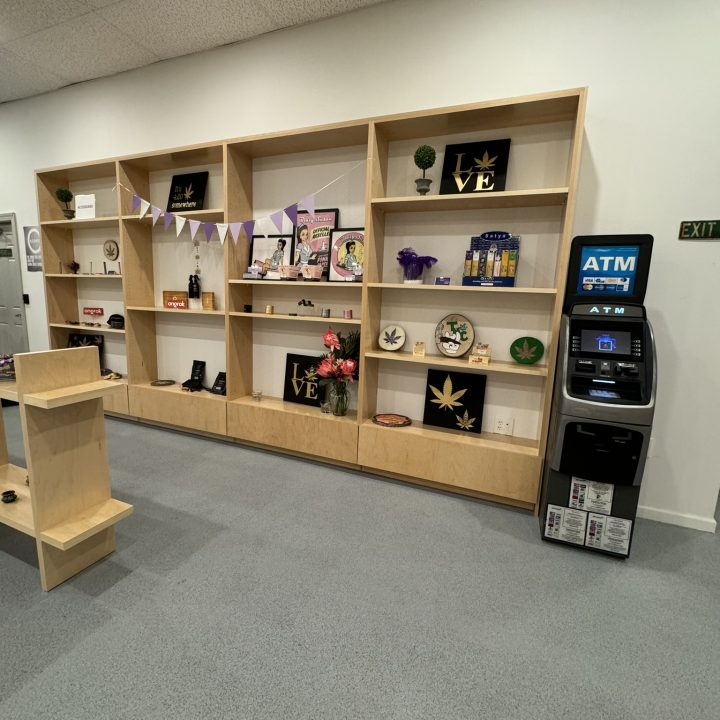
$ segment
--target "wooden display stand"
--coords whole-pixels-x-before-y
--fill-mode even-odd
[[[123,272],[103,284],[104,289],[121,286],[127,328],[111,341],[125,344],[128,380],[127,397],[105,408],[136,418],[366,470],[379,474],[535,510],[537,506],[553,389],[554,369],[582,146],[586,90],[581,88],[358,120],[215,142],[38,171],[36,175],[51,347],[64,347],[80,311],[82,287],[91,281],[53,269],[66,267],[96,227],[111,229],[119,244]],[[161,206],[172,175],[208,168],[216,183],[206,196],[206,209],[181,213],[187,220],[232,223],[253,218],[257,208],[282,207],[267,195],[269,166],[282,179],[283,169],[323,163],[316,158],[360,160],[367,174],[351,200],[364,214],[365,250],[363,283],[264,281],[242,278],[250,260],[250,239],[243,234],[224,243],[224,276],[216,310],[170,310],[157,300],[167,286],[160,253],[163,224],[133,208],[133,195]],[[362,330],[357,410],[340,419],[263,393],[262,402],[253,401],[277,343],[292,348],[292,335],[305,337],[329,324],[344,333],[355,328]],[[407,285],[400,282],[394,257],[419,224],[440,217],[446,230],[425,235],[426,247],[451,245],[453,257],[463,258],[469,236],[482,230],[514,229],[524,235],[517,287],[473,287],[456,285]],[[426,143],[434,146],[507,136],[514,143],[505,191],[438,196],[438,179],[429,195],[414,195],[411,157],[416,146]],[[487,374],[488,397],[507,413],[524,413],[525,423],[518,437],[495,434],[487,421],[481,434],[457,433],[421,424],[427,367]],[[204,336],[224,340],[228,397],[151,386],[152,381],[165,377],[168,350],[161,328],[183,317],[193,318],[183,338],[195,341]],[[536,330],[545,340],[546,354],[541,362],[527,367],[495,354],[489,365],[477,366],[433,352],[431,338],[439,318],[451,311],[466,314],[494,348],[508,347],[512,339]],[[106,195],[105,217],[65,221],[53,191],[59,186]],[[377,346],[380,328],[401,318],[416,325],[415,340],[425,340],[429,352],[421,358],[406,352],[386,352]],[[353,319],[293,316],[281,311],[264,315],[263,306],[284,302],[298,288],[318,305],[353,308]],[[413,426],[401,429],[381,427],[371,422],[375,413],[396,411],[390,393],[398,376],[406,378]],[[283,202],[312,190],[306,186],[294,188]],[[266,340],[274,331],[283,340]]]
[[[0,521],[36,539],[42,588],[48,591],[112,552],[115,547],[113,524],[132,513],[134,506],[111,498],[103,410],[103,398],[121,389],[116,383],[99,379],[98,353],[95,347],[79,348],[15,355],[17,388],[2,394],[11,399],[15,393],[20,405],[27,470],[10,464],[3,432],[0,443],[0,490],[14,489],[18,497],[17,502],[0,505]],[[0,413],[0,431],[4,430]]]

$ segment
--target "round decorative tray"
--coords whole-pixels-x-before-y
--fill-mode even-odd
[[[387,413],[385,414],[380,414],[373,416],[372,421],[376,424],[386,427],[402,427],[410,425],[412,422],[410,418],[406,416],[398,414]]]

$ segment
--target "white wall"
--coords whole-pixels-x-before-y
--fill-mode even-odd
[[[720,7],[715,0],[697,0],[682,4],[668,1],[522,0],[399,0],[320,23],[274,33],[250,42],[168,62],[0,107],[0,145],[4,157],[0,177],[0,210],[17,212],[19,226],[37,222],[32,170],[36,168],[312,124],[580,86],[590,87],[575,234],[649,232],[656,238],[646,305],[656,331],[660,370],[653,453],[648,462],[641,499],[644,515],[712,531],[720,480],[713,449],[717,444],[716,406],[720,395],[715,365],[720,349],[714,319],[720,243],[677,241],[680,220],[717,218],[720,181],[720,147],[715,139],[720,98],[717,92],[720,47],[716,41]],[[26,274],[23,281],[33,300],[28,313],[32,348],[46,346],[40,277]]]

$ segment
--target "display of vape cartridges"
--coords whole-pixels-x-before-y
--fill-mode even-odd
[[[462,285],[475,286],[502,287],[513,287],[515,283],[519,254],[520,237],[504,231],[490,231],[471,238],[470,249],[466,252]]]

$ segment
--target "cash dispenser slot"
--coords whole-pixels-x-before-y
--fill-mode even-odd
[[[566,424],[560,464],[560,472],[594,481],[626,485],[632,485],[635,479],[638,464],[642,456],[643,436],[641,432],[615,426],[586,422],[573,422]]]
[[[611,379],[598,378],[587,375],[572,375],[569,380],[569,391],[572,396],[598,402],[622,404],[637,404],[643,401],[640,382],[619,377]]]

